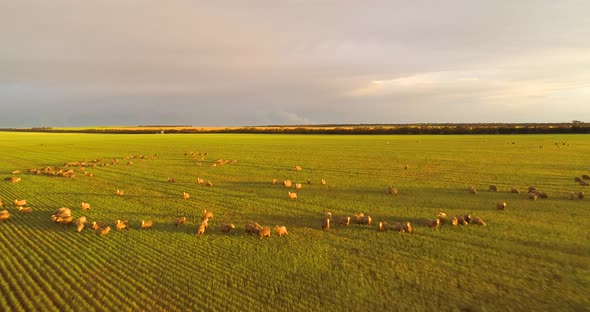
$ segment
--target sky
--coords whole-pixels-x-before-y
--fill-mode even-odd
[[[573,120],[590,121],[590,1],[518,0],[479,1],[475,0],[416,1],[398,0],[251,0],[247,1],[147,0],[110,0],[90,1],[68,0],[0,0],[0,127],[51,127],[103,125],[155,125],[233,126],[284,124],[482,122],[569,122]]]

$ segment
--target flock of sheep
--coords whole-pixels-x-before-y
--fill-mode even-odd
[[[114,165],[120,162],[116,159],[105,163],[97,159],[89,162],[70,162],[65,164],[63,168],[46,167],[41,169],[28,169],[29,173],[68,177],[75,177],[75,169],[64,169],[78,166],[85,176],[91,177],[92,173],[87,172],[86,168],[90,167]],[[485,220],[469,214],[450,216],[443,212],[439,212],[437,218],[424,220],[423,225],[436,230],[443,224],[454,226],[472,224],[486,226]],[[353,216],[340,216],[334,219],[331,212],[326,212],[321,223],[321,228],[328,232],[334,223],[340,227],[349,226],[351,222],[355,224],[371,226],[373,222],[372,217],[361,212],[353,214]],[[89,223],[84,215],[74,220],[71,208],[62,207],[56,210],[51,216],[51,221],[64,225],[75,225],[77,233],[82,232]],[[391,225],[384,221],[379,221],[377,225],[377,231],[394,231],[402,233],[413,233],[412,225],[409,221],[401,222]],[[262,239],[271,235],[271,229],[267,226],[262,226],[256,222],[250,221],[245,224],[245,233],[250,233],[258,235]],[[200,236],[205,234],[209,227],[209,222],[213,217],[213,212],[204,209],[196,234]],[[103,222],[93,221],[90,227],[100,236],[106,236],[111,230],[111,226]],[[33,208],[27,207],[27,201],[15,199],[14,204],[20,214],[28,214],[33,212]],[[527,192],[529,199],[548,198],[547,194],[531,186]],[[191,159],[197,161],[196,165],[200,167],[207,153],[190,152]],[[115,229],[119,231],[129,229],[129,222],[125,220],[116,220],[114,224]],[[282,182],[284,188],[299,190],[303,187],[301,183],[294,183],[290,180],[286,180]],[[234,224],[224,224],[218,225],[221,233],[228,234],[236,228]],[[141,155],[126,157],[127,165],[133,165],[132,159],[156,159],[157,155],[146,157]],[[229,160],[219,159],[210,165],[213,167],[236,163],[237,160]],[[141,230],[153,229],[154,224],[153,220],[141,220]],[[280,237],[288,234],[286,226],[275,226],[275,234]],[[178,227],[188,222],[187,216],[174,218],[173,224]],[[584,192],[570,192],[567,197],[572,200],[576,198],[584,199]],[[590,176],[583,175],[574,179],[581,185],[589,185],[585,180],[590,180]],[[398,196],[399,190],[390,185],[385,191],[387,195]],[[0,222],[10,218],[9,210],[1,210],[0,215]],[[13,176],[5,179],[13,184],[22,181],[20,177]],[[197,183],[212,187],[213,183],[197,177]],[[496,203],[497,210],[506,210],[507,202]],[[90,210],[90,203],[82,202],[80,206],[82,211]],[[298,196],[295,192],[288,191],[287,195],[292,200],[297,200]],[[488,192],[499,192],[497,185],[489,185]],[[125,196],[125,191],[117,189],[114,196]],[[469,186],[467,190],[470,194],[477,194],[475,187]],[[190,194],[182,191],[182,197],[185,201],[190,198]],[[513,186],[509,192],[519,194],[520,190]],[[302,166],[295,166],[294,171],[302,171]],[[167,182],[175,183],[176,179],[168,177]],[[16,170],[11,173],[15,175],[20,174],[20,170]],[[4,207],[4,203],[0,199],[0,208]],[[326,186],[326,180],[322,179],[321,184]],[[278,184],[277,179],[273,179],[272,184]],[[408,170],[409,166],[405,164],[404,169]],[[311,180],[307,180],[307,184],[311,184]]]

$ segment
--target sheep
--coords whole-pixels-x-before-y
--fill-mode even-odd
[[[349,217],[340,217],[338,221],[339,225],[341,226],[343,225],[348,226],[350,223],[351,218]]]
[[[459,223],[457,217],[455,217],[451,220],[451,224],[454,226],[458,226]]]
[[[104,228],[105,226],[106,225],[102,222],[97,222],[95,220],[92,224],[92,229],[95,231],[99,229],[100,228]]]
[[[187,222],[187,218],[185,217],[179,217],[174,220],[174,225],[177,226],[183,224]]]
[[[245,229],[246,233],[258,233],[259,230],[263,228],[257,223],[255,222],[248,222],[247,224],[246,222]]]
[[[169,178],[166,180],[170,183],[175,183],[176,181],[176,179],[174,178]]]
[[[4,221],[10,218],[10,214],[8,210],[3,210],[1,211],[0,212],[0,221]]]
[[[577,195],[579,199],[584,199],[585,195],[584,197],[584,192],[580,191],[582,192],[578,192]]]
[[[484,226],[488,225],[483,221],[484,220],[476,216],[472,218],[471,223],[472,224],[480,225]]]
[[[405,166],[404,164],[404,169],[407,170],[409,169],[409,165],[407,163]]]
[[[14,202],[15,206],[18,207],[27,205],[27,201],[26,199],[20,200],[15,199]]]
[[[204,184],[209,187],[213,187],[213,183],[210,181],[208,181]]]
[[[392,230],[397,232],[401,232],[401,233],[405,232],[404,225],[401,225],[403,224],[398,222],[393,226]]]
[[[308,179],[307,182],[308,185],[311,185],[312,183],[311,179]]]
[[[570,200],[574,200],[574,199],[576,195],[574,192],[570,192],[568,196],[568,197]]]
[[[287,180],[283,181],[283,185],[285,188],[289,188],[293,185],[292,184],[291,180]]]
[[[81,205],[81,209],[84,210],[90,210],[90,204],[86,202],[82,202]]]
[[[398,189],[391,186],[390,186],[386,189],[386,193],[390,195],[397,196],[399,191],[398,190]]]
[[[575,177],[574,180],[575,182],[579,182],[583,180],[583,179],[579,177]]]
[[[271,231],[269,227],[264,227],[258,230],[258,234],[261,240],[265,237],[270,237],[271,233]]]
[[[507,205],[507,203],[505,202],[500,202],[502,203],[497,203],[496,206],[497,210],[505,210],[505,209]]]
[[[363,224],[370,226],[371,226],[372,222],[372,217],[370,216],[365,216],[365,218],[363,220]]]
[[[186,192],[184,192],[183,191],[182,196],[184,200],[188,200],[190,198],[190,194]]]
[[[578,182],[580,184],[578,185],[586,186],[590,185],[589,183],[583,180],[582,180]]]
[[[470,214],[465,214],[463,217],[464,221],[468,224],[470,223],[472,218]]]
[[[528,191],[526,192],[531,193],[536,193],[537,191],[536,187],[532,186],[529,186]]]
[[[55,217],[54,223],[55,222],[63,225],[67,225],[73,222],[73,217],[71,216],[67,216],[65,217]]]
[[[438,219],[432,220],[428,219],[424,221],[425,226],[435,229],[438,229],[440,224],[440,220]]]
[[[440,222],[441,223],[446,223],[448,220],[448,216],[447,214],[443,212],[439,212],[439,214],[437,218]]]
[[[297,193],[292,192],[288,192],[288,195],[290,199],[295,200],[298,198]]]
[[[73,220],[70,209],[65,207],[61,207],[51,215],[51,220],[57,223],[64,224],[68,224],[72,222]]]
[[[529,199],[533,200],[537,200],[538,199],[538,195],[534,193],[529,193],[528,195]]]
[[[280,237],[282,237],[284,235],[288,235],[288,232],[286,227],[284,226],[276,226],[275,229],[276,234]]]
[[[331,221],[329,218],[327,218],[323,220],[322,225],[322,229],[328,230],[330,229],[330,225]]]
[[[406,223],[402,223],[402,227],[404,231],[408,233],[412,233],[413,229],[412,230],[412,226],[410,222],[404,222]]]
[[[9,177],[4,180],[11,182],[9,183],[18,183],[22,181],[22,178],[20,177]]]
[[[79,233],[83,230],[85,225],[87,221],[86,217],[85,216],[81,216],[75,221],[76,227],[76,231]]]
[[[203,217],[205,220],[209,220],[209,219],[213,218],[213,213],[210,211],[204,210],[203,213]]]
[[[206,227],[202,225],[200,225],[198,229],[197,234],[198,236],[202,236],[205,233]]]
[[[498,189],[496,185],[490,185],[489,188],[489,192],[498,192]]]
[[[301,189],[302,188],[302,184],[300,183],[295,183],[295,189]]]
[[[220,227],[221,232],[227,234],[234,229],[235,229],[235,225],[233,224],[221,224]]]
[[[514,187],[511,188],[511,193],[520,194],[520,192],[518,188]]]
[[[128,221],[115,220],[115,226],[117,230],[128,230]]]
[[[454,217],[457,219],[457,224],[460,225],[466,225],[469,223],[465,220],[464,216],[459,215],[459,216]]]
[[[272,182],[273,185],[276,185],[277,183],[277,179],[273,179]]]
[[[364,213],[360,212],[362,213],[354,213],[353,216],[354,223],[358,224],[362,224],[365,216]]]
[[[326,180],[325,179],[321,179],[321,183],[322,185],[326,185]]]
[[[123,190],[121,190],[117,189],[115,194],[117,195],[115,196],[124,196],[124,194],[125,194]]]
[[[204,183],[204,179],[202,178],[197,178],[197,183],[199,184],[203,184]]]
[[[88,177],[93,177],[93,173],[89,172],[84,172],[84,175]]]
[[[200,224],[200,226],[204,227],[206,230],[209,226],[209,219],[204,219]]]
[[[303,169],[299,166],[295,166],[294,169],[296,171],[300,171]]]
[[[582,174],[582,179],[586,180],[590,180],[590,176],[585,174],[583,176]]]
[[[21,173],[20,170],[15,170],[11,172],[11,174],[16,175],[16,174],[20,174]]]
[[[332,213],[330,212],[326,212],[325,214],[325,218],[330,219],[331,221],[332,217]]]
[[[469,186],[467,190],[469,193],[473,194],[477,194],[477,190],[472,186]]]
[[[148,229],[152,229],[153,227],[153,221],[149,220],[142,220],[141,225],[141,229],[143,230]]]
[[[108,227],[100,228],[96,229],[96,231],[97,235],[102,236],[103,236],[107,235],[110,231],[111,230],[110,226],[106,226]]]
[[[535,194],[537,194],[539,198],[546,199],[548,198],[548,196],[544,191],[540,191]]]
[[[32,207],[25,207],[27,208],[20,206],[22,207],[18,207],[18,210],[20,214],[32,213],[33,210]]]

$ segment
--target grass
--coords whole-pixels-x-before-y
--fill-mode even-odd
[[[7,178],[13,170],[21,169],[22,183],[0,183],[0,197],[13,217],[0,224],[0,310],[78,311],[83,310],[141,310],[156,311],[219,310],[232,311],[277,309],[302,311],[317,310],[492,310],[584,310],[590,306],[590,248],[588,200],[566,200],[567,192],[589,190],[573,182],[574,177],[589,173],[590,139],[589,135],[481,136],[350,136],[217,134],[173,135],[128,135],[0,133],[0,175]],[[414,223],[414,235],[377,231],[375,226],[334,227],[328,233],[320,228],[325,210],[341,216],[363,211],[377,221]],[[91,221],[104,221],[113,226],[116,219],[129,219],[131,230],[100,237],[88,230],[76,234],[74,227],[60,226],[49,221],[52,211],[64,206],[72,208],[75,218],[84,215]],[[95,175],[87,178],[80,172],[72,179],[25,173],[26,169],[60,165],[72,161],[121,159],[117,165],[86,169]],[[420,225],[424,218],[435,218],[440,210],[450,215],[469,213],[483,218],[489,226],[442,227],[438,232]],[[289,236],[261,240],[244,232],[244,224],[251,220],[267,226],[287,225]],[[274,179],[304,182],[298,201],[290,201],[283,186],[270,184]],[[509,194],[510,187],[517,186],[525,193],[530,184],[550,194],[548,199],[532,201],[524,194]],[[205,236],[195,235],[203,208],[215,213]],[[20,216],[12,202],[25,197],[35,212]],[[193,151],[209,152],[201,167],[185,153]],[[126,165],[125,155],[156,155],[157,159],[133,160],[134,165]],[[236,223],[236,230],[228,236],[220,232],[219,223]],[[238,159],[236,164],[210,167],[216,159]],[[154,220],[154,230],[140,231],[141,219]],[[188,216],[189,225],[175,227],[172,221],[177,216]],[[390,184],[401,190],[397,198],[384,193]],[[196,184],[197,176],[214,182],[214,188]],[[90,202],[93,209],[83,212],[79,207],[81,201]],[[506,211],[496,211],[495,202],[507,201]],[[501,188],[497,194],[485,191],[491,183]],[[472,196],[465,189],[472,184],[480,193]],[[125,197],[115,197],[114,190],[125,189]],[[192,194],[188,201],[181,199],[183,190]],[[295,164],[304,167],[300,173],[293,170]],[[172,176],[178,183],[166,182]]]

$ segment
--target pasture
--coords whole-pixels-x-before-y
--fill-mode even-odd
[[[351,136],[307,135],[205,134],[130,135],[5,133],[0,133],[0,198],[12,217],[0,223],[0,310],[96,311],[229,311],[264,310],[291,311],[456,310],[483,311],[530,310],[534,311],[587,310],[590,305],[590,188],[574,182],[575,177],[590,173],[590,135]],[[114,229],[101,237],[88,227],[78,234],[74,225],[62,226],[49,219],[59,207],[70,207],[74,216],[104,222]],[[469,213],[484,219],[488,226],[467,225],[454,227],[445,223],[437,231],[422,225],[424,219],[435,219],[441,210],[451,216]],[[71,178],[26,172],[28,168],[61,167],[71,161],[109,163],[118,158],[118,164],[74,169],[77,176]],[[329,231],[320,229],[326,210],[337,216],[350,216],[360,211],[373,217],[373,225],[332,226]],[[413,234],[377,230],[378,221],[413,223]],[[261,239],[243,231],[248,220],[272,228],[271,238]],[[215,213],[204,236],[196,235],[204,208]],[[526,194],[530,185],[549,194],[547,199],[530,200]],[[13,200],[26,198],[33,213],[19,214]],[[302,183],[301,190],[271,184],[273,179]],[[114,230],[116,219],[129,220],[129,230]],[[286,226],[290,235],[281,237],[274,234],[275,225]],[[220,231],[221,223],[233,223],[237,227],[227,235]],[[585,191],[586,199],[568,199],[568,193]],[[141,220],[153,220],[153,230],[141,230]],[[189,222],[175,227],[174,218],[186,216]],[[388,185],[400,190],[397,196],[386,195]],[[17,184],[3,180],[14,175],[23,178]],[[211,167],[218,159],[238,161]],[[89,202],[92,209],[81,211],[80,202]],[[197,177],[213,183],[211,188],[197,182]],[[496,210],[497,202],[507,202],[506,210]],[[491,183],[499,187],[499,192],[487,192]],[[478,195],[467,193],[468,186],[476,187]],[[297,200],[290,199],[287,192],[298,192]],[[510,187],[519,187],[521,194],[510,193]],[[115,196],[116,189],[124,190],[125,196]],[[142,154],[145,158],[124,158]]]

